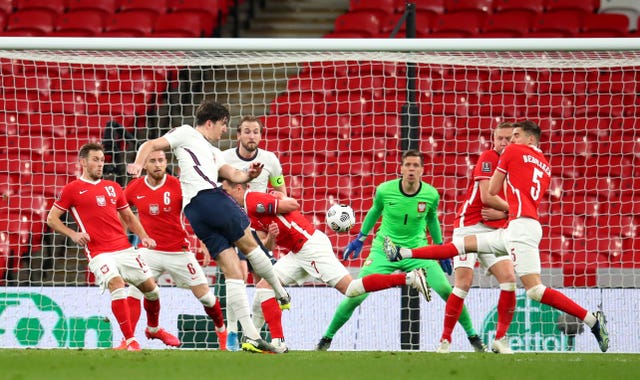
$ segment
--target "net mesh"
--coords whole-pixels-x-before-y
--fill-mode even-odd
[[[11,301],[19,288],[28,292],[48,287],[69,289],[93,284],[83,254],[71,241],[50,232],[45,222],[48,210],[60,189],[78,175],[77,153],[82,143],[100,141],[107,147],[108,177],[126,186],[125,164],[132,161],[139,142],[159,136],[180,123],[193,124],[194,110],[203,99],[215,99],[229,106],[233,127],[241,115],[259,115],[266,128],[261,147],[276,153],[282,162],[289,193],[302,201],[302,211],[331,238],[337,255],[354,238],[371,203],[376,184],[399,176],[402,109],[406,101],[408,67],[416,67],[416,100],[419,122],[419,148],[427,156],[424,179],[441,193],[440,216],[446,241],[451,235],[454,215],[467,190],[469,174],[481,152],[491,147],[491,130],[501,121],[532,119],[543,128],[543,146],[553,169],[553,182],[540,210],[544,233],[541,248],[544,283],[559,288],[611,289],[639,287],[640,243],[637,234],[639,209],[640,106],[640,51],[530,52],[414,52],[142,51],[0,50],[2,90],[0,97],[0,190],[0,288]],[[324,225],[325,212],[334,203],[349,203],[356,212],[357,226],[350,232],[337,234]],[[345,348],[384,349],[386,338],[368,330],[372,341]],[[477,269],[474,285],[492,290],[497,284]],[[436,308],[428,313],[430,330],[439,330],[442,313]],[[26,336],[38,337],[34,321],[18,319]],[[587,306],[594,308],[605,302],[603,294],[588,293]],[[356,275],[369,250],[368,242],[362,258],[344,263]],[[634,310],[631,299],[619,297],[614,310]],[[220,140],[222,150],[235,145],[234,132]],[[321,335],[328,319],[314,327],[313,341]],[[16,340],[5,345],[30,346],[37,340]],[[91,308],[94,302],[89,292],[79,302]],[[18,312],[0,308],[0,312],[17,319]],[[577,350],[591,351],[592,342],[585,342]],[[618,349],[637,351],[638,342]],[[213,283],[216,277],[215,267],[208,270]],[[487,323],[474,315],[476,325]],[[202,337],[189,336],[193,344]],[[162,313],[175,314],[170,308]]]

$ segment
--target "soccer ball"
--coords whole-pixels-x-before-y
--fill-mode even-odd
[[[329,209],[326,214],[326,222],[329,227],[333,230],[337,232],[345,232],[350,230],[354,226],[356,221],[354,211],[350,206],[346,205],[338,204],[333,204]]]

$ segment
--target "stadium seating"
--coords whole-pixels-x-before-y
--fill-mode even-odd
[[[56,22],[56,29],[53,33],[49,33],[50,36],[60,36],[63,34],[69,36],[83,36],[88,37],[100,35],[103,31],[105,22],[104,21],[104,13],[92,10],[78,10],[59,15]]]
[[[15,10],[19,11],[30,10],[36,10],[45,11],[49,12],[55,17],[65,12],[66,6],[66,0],[14,0],[14,6]]]
[[[506,11],[489,15],[482,29],[484,36],[488,33],[505,33],[511,35],[511,37],[519,37],[526,36],[531,30],[535,21],[535,16],[529,12],[521,10],[516,10],[512,11]]]
[[[168,0],[168,10],[177,17],[182,16],[187,17],[191,17],[191,15],[197,15],[200,19],[200,28],[202,36],[212,36],[215,28],[224,22],[226,14],[226,8],[224,5],[224,1],[216,0]],[[186,25],[190,25],[188,21]]]
[[[453,13],[446,13],[436,18],[432,25],[431,37],[438,37],[436,36],[447,37],[452,36],[457,34],[461,37],[472,37],[477,36],[484,25],[487,17],[487,14],[480,12],[464,11]]]
[[[106,37],[110,36],[127,35],[134,37],[148,37],[152,35],[157,16],[146,11],[132,10],[117,13],[110,17],[105,26],[104,32],[102,36]]]
[[[545,0],[494,0],[493,5],[495,12],[512,11],[516,10],[519,11],[525,11],[534,14],[539,14],[544,12],[544,4]]]
[[[546,12],[561,11],[578,11],[586,14],[589,13],[594,13],[598,8],[600,0],[545,0],[544,7]]]
[[[2,34],[6,35],[12,32],[16,35],[22,34],[36,36],[46,35],[55,29],[55,16],[50,12],[46,10],[31,10],[17,11],[10,14],[6,26],[6,32]]]
[[[471,12],[490,13],[492,10],[493,0],[445,0],[444,3],[445,13],[466,12]]]
[[[542,33],[559,33],[566,37],[573,37],[578,35],[582,28],[582,21],[583,13],[576,11],[567,11],[562,10],[540,14],[539,14],[533,26],[533,32]]]
[[[373,11],[360,11],[356,12],[351,12],[341,15],[335,20],[334,27],[334,32],[350,32],[361,33],[367,36],[372,36],[380,33],[382,25],[384,21],[382,16],[377,12]]]
[[[615,14],[588,14],[583,16],[583,25],[581,33],[580,32],[581,37],[587,37],[587,33],[592,37],[596,37],[600,36],[605,37],[625,37],[629,30],[629,20],[624,14]]]
[[[194,38],[201,37],[203,32],[203,28],[201,24],[201,16],[196,12],[181,12],[180,14],[174,13],[161,14],[155,21],[153,35],[155,37],[171,37]]]
[[[628,17],[629,21],[630,30],[636,30],[638,25],[637,20],[640,15],[640,3],[635,0],[602,0],[599,9],[599,13],[606,13],[623,14]]]
[[[118,8],[118,4],[119,0],[67,0],[67,3],[66,3],[68,11],[88,10],[100,12],[106,17],[115,13]]]
[[[146,13],[152,16],[156,17],[161,14],[166,13],[168,8],[167,0],[120,0],[118,7],[118,13],[115,14],[134,11],[142,13]]]

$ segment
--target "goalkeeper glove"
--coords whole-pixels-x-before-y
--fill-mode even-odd
[[[360,232],[356,238],[348,244],[343,253],[343,260],[348,260],[349,258],[354,259],[358,258],[360,254],[363,247],[364,241],[366,240],[367,236]]]
[[[452,273],[452,259],[449,258],[445,259],[439,260],[440,265],[442,269],[447,275],[451,275]]]

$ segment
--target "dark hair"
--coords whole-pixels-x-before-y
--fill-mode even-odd
[[[423,155],[420,151],[412,149],[409,150],[405,151],[402,155],[402,162],[404,162],[407,157],[418,157],[420,160],[420,164],[424,166],[424,162]]]
[[[98,143],[88,143],[83,145],[79,151],[79,158],[84,159],[88,158],[90,150],[91,151],[100,151],[104,152],[104,148],[102,144]]]
[[[525,121],[513,123],[513,128],[520,128],[525,134],[534,136],[538,144],[541,139],[541,128],[534,122],[530,120],[525,120]]]
[[[230,179],[223,177],[219,177],[218,180],[220,183],[225,182],[226,182],[231,186],[241,185],[244,189],[248,188],[248,184],[247,183],[243,183],[235,182]]]
[[[217,102],[213,101],[203,101],[199,106],[196,111],[196,123],[198,126],[203,125],[209,120],[214,123],[220,120],[229,120],[230,114],[227,108],[221,104]]]
[[[264,128],[264,127],[260,120],[255,116],[251,115],[249,115],[242,117],[242,118],[238,123],[236,129],[237,129],[237,133],[240,134],[242,126],[245,122],[254,122],[258,123],[260,130],[261,134]]]

